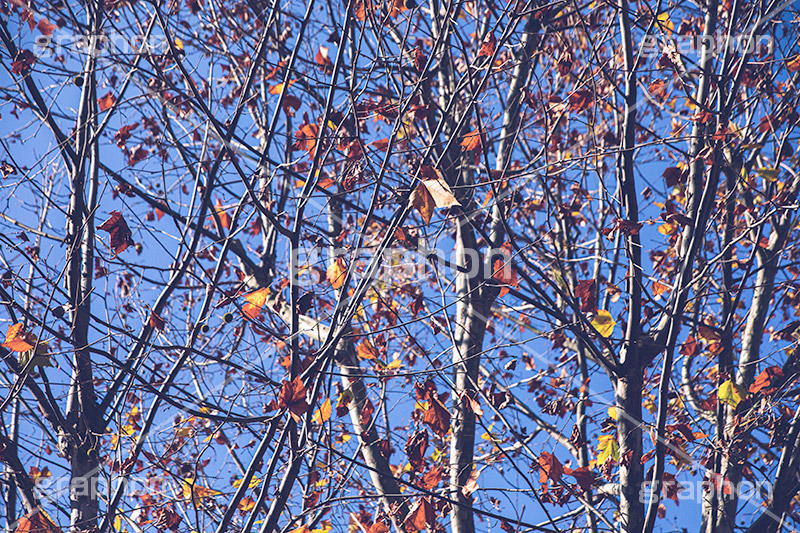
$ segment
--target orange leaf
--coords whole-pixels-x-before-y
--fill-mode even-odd
[[[258,317],[270,294],[270,290],[269,287],[265,287],[249,294],[244,297],[247,303],[243,308],[243,313],[251,319]]]
[[[495,53],[497,41],[492,32],[490,32],[486,37],[483,42],[481,46],[477,57],[483,57],[481,56],[491,57]]]
[[[371,344],[369,340],[365,340],[357,346],[357,354],[360,359],[367,360],[374,360],[379,358],[380,354],[378,350]]]
[[[423,179],[422,183],[428,191],[434,203],[437,208],[444,208],[456,205],[461,205],[454,196],[447,182],[441,177],[437,171],[436,173],[439,177],[432,179]]]
[[[325,70],[334,66],[332,61],[329,57],[329,48],[320,45],[315,58],[315,62]]]
[[[541,452],[539,457],[540,475],[540,482],[545,483],[548,478],[556,482],[558,482],[563,474],[564,470],[562,465],[556,456],[548,452]]]
[[[427,188],[422,184],[418,184],[412,193],[410,199],[411,204],[420,214],[425,222],[429,224],[434,210],[434,202],[432,197]]]
[[[106,110],[110,108],[115,104],[116,100],[112,93],[108,92],[107,94],[98,100],[98,105],[101,112]]]
[[[25,352],[34,348],[34,346],[31,342],[35,343],[31,334],[23,331],[23,323],[19,321],[19,323],[12,325],[7,332],[5,341],[2,346],[14,352]]]
[[[284,83],[280,83],[274,86],[273,86],[268,89],[269,94],[276,95],[280,94],[282,91],[285,84]],[[290,81],[286,82],[287,87],[289,87],[293,84],[294,84],[296,80],[288,80]]]
[[[651,288],[654,296],[658,296],[664,293],[672,290],[670,287],[657,281],[653,281]]]
[[[347,272],[347,265],[343,257],[339,257],[331,264],[327,270],[326,276],[331,285],[335,289],[339,289],[344,283]]]
[[[34,510],[19,519],[15,533],[61,533],[61,530],[43,510]]]
[[[48,36],[52,35],[53,31],[57,28],[57,25],[50,22],[47,19],[43,18],[39,20],[39,21],[37,26],[39,30],[43,35]]]
[[[754,383],[749,387],[749,392],[754,394],[760,391],[764,394],[770,394],[776,391],[777,387],[773,387],[773,382],[777,382],[784,377],[783,373],[780,367],[776,366],[772,366],[765,369],[756,377]]]
[[[237,507],[241,512],[246,513],[252,511],[255,507],[255,501],[250,497],[246,495],[239,503]]]
[[[482,151],[483,143],[482,136],[483,138],[483,132],[477,129],[466,134],[460,144],[462,148],[466,151],[471,151],[475,150]]]
[[[225,229],[230,229],[231,217],[227,213],[222,205],[221,201],[218,198],[215,206],[215,210],[220,220],[221,226]]]
[[[377,150],[382,151],[387,151],[389,143],[389,139],[387,138],[382,138],[384,139],[377,140],[370,143],[369,144],[370,146],[374,146]]]

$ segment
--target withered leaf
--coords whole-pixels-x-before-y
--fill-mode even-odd
[[[109,219],[97,228],[110,234],[110,247],[113,251],[115,256],[134,244],[131,231],[128,226],[121,213],[117,211],[111,211]]]

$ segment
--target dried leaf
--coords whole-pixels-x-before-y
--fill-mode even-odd
[[[563,466],[562,465],[555,455],[545,451],[546,452],[541,452],[538,460],[540,468],[540,483],[546,483],[548,478],[557,483],[560,479],[564,472]]]
[[[299,423],[301,416],[307,412],[310,407],[306,400],[306,389],[300,376],[291,381],[283,381],[277,404],[278,409],[287,409],[294,420]]]
[[[109,219],[97,228],[110,234],[110,247],[113,251],[115,256],[134,244],[131,232],[121,213],[117,211],[111,211]]]
[[[380,354],[378,350],[372,344],[369,340],[365,340],[357,346],[357,355],[360,359],[365,360],[374,360],[379,358]]]
[[[421,182],[414,190],[411,195],[410,200],[411,205],[419,212],[425,222],[429,225],[434,209],[434,202],[432,197],[428,190]]]
[[[497,45],[497,41],[495,37],[492,32],[489,32],[482,43],[478,53],[477,57],[489,57],[493,56],[496,50]]]

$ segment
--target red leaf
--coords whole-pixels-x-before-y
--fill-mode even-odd
[[[111,211],[109,219],[97,228],[110,234],[110,247],[113,251],[115,256],[134,244],[131,231],[120,212],[116,211]]]

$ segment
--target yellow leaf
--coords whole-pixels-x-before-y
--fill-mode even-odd
[[[2,345],[3,347],[15,352],[24,352],[34,348],[35,339],[32,338],[32,335],[23,331],[23,323],[21,322],[11,326],[7,332],[5,341]]]
[[[315,413],[312,419],[313,422],[321,424],[328,421],[330,419],[332,411],[332,405],[330,399],[326,399],[325,401]]]
[[[657,20],[661,28],[663,28],[666,34],[669,35],[674,31],[674,25],[669,16],[668,12],[663,12],[657,16]]]
[[[261,484],[261,480],[255,477],[252,477],[247,488],[252,489],[257,487]],[[238,478],[233,481],[232,484],[233,487],[236,488],[240,487],[243,480],[243,478]]]
[[[609,417],[614,419],[615,420],[619,419],[618,418],[618,412],[616,407],[610,407],[607,409],[608,415]]]
[[[606,338],[610,337],[613,332],[616,323],[609,312],[605,310],[599,310],[593,320],[591,321],[591,325],[597,330],[599,334]]]
[[[728,379],[719,386],[718,396],[719,400],[727,403],[735,408],[745,395],[745,391],[742,387]]]
[[[200,505],[202,499],[210,498],[222,494],[221,492],[195,484],[195,479],[190,477],[185,479],[182,486],[184,499],[189,500],[190,498],[195,505]]]
[[[777,180],[779,173],[777,169],[763,167],[756,169],[756,173],[767,181],[769,182],[773,182]]]
[[[181,39],[176,37],[174,41],[175,48],[176,48],[179,50],[183,50],[184,47],[183,42]]]
[[[597,450],[598,455],[597,460],[597,465],[603,465],[610,457],[616,461],[619,461],[619,451],[616,439],[613,435],[601,435],[597,438],[599,442]]]
[[[661,224],[658,228],[658,232],[664,235],[672,235],[676,233],[678,229],[678,225],[674,223],[668,223]]]

